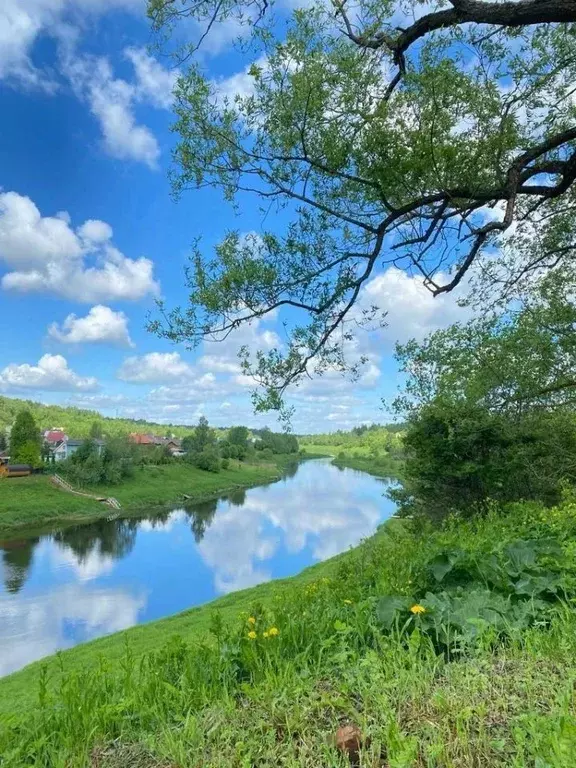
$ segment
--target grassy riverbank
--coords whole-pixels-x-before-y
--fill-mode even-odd
[[[203,766],[341,766],[346,763],[333,745],[335,733],[344,723],[357,726],[363,751],[360,765],[430,768],[537,766],[571,768],[576,747],[576,619],[573,606],[576,595],[576,503],[569,502],[549,511],[534,505],[519,505],[476,521],[452,523],[440,529],[416,529],[413,522],[393,522],[360,547],[291,579],[247,590],[186,613],[76,648],[48,661],[44,678],[39,663],[0,682],[1,721],[0,748],[5,766],[194,767],[201,754]]]
[[[181,463],[147,467],[136,470],[135,476],[117,485],[81,489],[105,497],[114,496],[122,504],[122,513],[130,513],[152,507],[179,503],[184,493],[192,500],[204,500],[238,487],[249,487],[269,482],[279,477],[280,470],[276,464],[245,464],[232,461],[229,469],[217,473],[205,472],[181,461]],[[48,476],[38,476],[1,480],[0,493],[0,533],[5,534],[25,526],[39,526],[57,522],[84,521],[110,515],[113,511],[110,507],[91,499],[68,493],[53,486]]]
[[[303,444],[302,453],[317,456],[333,457],[333,465],[343,468],[350,468],[380,477],[400,477],[403,464],[401,460],[385,455],[375,456],[371,454],[368,448],[356,448],[350,452],[343,451],[340,445]]]

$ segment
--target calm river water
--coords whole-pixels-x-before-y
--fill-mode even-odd
[[[394,512],[394,504],[385,497],[386,482],[351,469],[339,470],[324,459],[295,466],[281,482],[231,494],[226,498],[139,518],[98,522],[0,542],[0,677],[55,651],[144,622],[154,620],[206,602],[218,596],[270,580],[296,574],[307,566],[342,552],[369,535]]]

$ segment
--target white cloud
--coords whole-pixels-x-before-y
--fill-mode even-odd
[[[143,49],[130,47],[125,50],[125,55],[131,62],[134,68],[136,77],[135,96],[138,100],[149,102],[159,108],[170,109],[173,103],[173,91],[179,72],[175,70],[166,69]]]
[[[53,90],[55,86],[53,73],[40,70],[35,66],[32,57],[33,47],[41,35],[58,36],[62,23],[71,21],[78,24],[86,24],[90,16],[117,9],[134,10],[144,10],[143,0],[2,0],[0,10],[0,80],[7,80],[16,84]]]
[[[140,356],[129,357],[123,363],[118,373],[118,378],[124,381],[135,383],[150,383],[181,382],[185,380],[193,380],[196,376],[193,368],[181,358],[180,353],[162,353],[155,352]]]
[[[365,286],[360,295],[357,308],[358,318],[363,310],[375,305],[383,312],[389,312],[386,318],[387,326],[377,331],[358,331],[358,339],[361,347],[367,346],[376,351],[381,347],[384,340],[390,350],[396,341],[405,342],[412,338],[420,340],[433,331],[468,317],[467,310],[458,306],[458,301],[462,296],[462,291],[455,291],[435,298],[424,285],[421,276],[409,276],[406,272],[390,266],[386,271],[370,280]],[[445,275],[438,275],[440,282],[450,279]]]
[[[0,372],[0,389],[15,390],[74,391],[86,392],[99,389],[96,377],[82,377],[69,368],[66,360],[63,356],[46,354],[40,358],[37,365],[11,363]]]
[[[121,346],[134,346],[130,338],[128,330],[128,317],[121,311],[116,312],[108,307],[101,305],[93,306],[85,317],[78,317],[74,314],[69,314],[60,327],[57,323],[51,324],[48,331],[50,336],[59,341],[70,344],[87,343],[109,343]]]
[[[15,270],[4,275],[1,282],[2,288],[24,292],[48,292],[71,300],[83,302],[97,302],[113,300],[136,300],[158,292],[159,287],[153,278],[153,262],[145,257],[134,260],[125,257],[111,242],[112,229],[104,222],[89,219],[74,232],[68,219],[62,215],[44,217],[31,199],[13,192],[0,193],[0,262]]]
[[[138,124],[133,111],[134,103],[137,97],[137,87],[121,79],[115,79],[108,59],[100,57],[80,56],[74,54],[63,59],[62,69],[69,79],[78,97],[87,101],[91,111],[99,122],[102,131],[105,151],[112,156],[121,159],[142,162],[153,169],[157,167],[160,150],[157,140],[146,126]]]

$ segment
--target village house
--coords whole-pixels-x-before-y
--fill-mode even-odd
[[[67,459],[75,453],[86,440],[82,439],[69,438],[62,429],[52,429],[43,433],[43,440],[48,446],[53,457],[56,462],[62,461]],[[96,445],[100,455],[105,445],[104,441],[100,440],[92,440]]]

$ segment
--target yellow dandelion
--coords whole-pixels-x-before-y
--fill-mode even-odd
[[[422,614],[426,612],[426,611],[425,607],[419,604],[414,604],[410,609],[411,612],[416,615]]]
[[[346,599],[343,601],[345,605],[352,605],[352,601],[348,599]]]
[[[268,631],[264,631],[263,633],[263,637],[266,639],[269,638],[269,633]]]
[[[268,633],[270,637],[274,637],[279,635],[279,630],[275,627],[273,627],[268,630]]]
[[[254,625],[256,624],[256,620],[255,617],[249,617],[248,619],[248,623],[252,625]]]
[[[257,634],[255,631],[252,631],[248,632],[248,638],[252,640],[256,639],[257,638]]]

